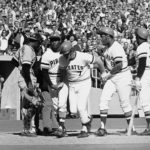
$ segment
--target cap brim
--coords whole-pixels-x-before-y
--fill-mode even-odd
[[[60,41],[62,39],[59,37],[50,37],[50,41]]]
[[[35,38],[33,37],[29,37],[27,38],[31,41],[29,42],[34,42],[39,41]]]

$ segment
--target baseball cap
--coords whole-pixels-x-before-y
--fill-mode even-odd
[[[51,36],[50,37],[50,41],[60,41],[61,40],[61,36],[59,34],[55,34]]]
[[[28,38],[30,42],[35,42],[39,41],[36,34],[31,34]]]
[[[97,33],[101,35],[102,34],[111,35],[109,36],[114,37],[114,32],[112,28],[106,27],[102,27],[101,30],[98,30]]]

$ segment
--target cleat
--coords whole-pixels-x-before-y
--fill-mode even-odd
[[[132,128],[131,135],[137,135],[138,133],[134,130]],[[125,131],[120,131],[120,133],[125,134],[127,134],[128,130],[127,128]]]
[[[106,129],[99,128],[95,133],[96,136],[103,136],[107,135],[107,133]]]
[[[93,118],[91,115],[90,121],[86,124],[88,134],[89,133],[91,132],[91,125]]]
[[[34,132],[32,133],[28,131],[24,132],[23,132],[19,135],[23,136],[32,137],[37,137],[37,134]]]
[[[80,138],[84,138],[89,136],[88,132],[82,131],[81,131],[77,137]]]
[[[52,128],[51,135],[52,136],[57,136],[57,133],[59,129],[57,128]]]
[[[36,132],[37,135],[43,135],[43,132],[39,129],[37,129]]]
[[[51,129],[45,128],[44,129],[42,135],[45,136],[52,136],[53,131],[49,130]]]
[[[142,133],[139,133],[139,135],[144,136],[150,136],[150,128],[145,129]]]
[[[60,127],[55,133],[58,138],[67,137],[68,135],[66,132],[66,131],[65,127]]]

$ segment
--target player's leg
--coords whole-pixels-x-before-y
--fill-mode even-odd
[[[42,95],[44,99],[42,111],[43,125],[43,133],[44,135],[48,135],[51,134],[52,126],[52,117],[51,115],[53,110],[54,112],[53,105],[53,104],[51,96],[49,92],[48,91],[44,91],[43,90]]]
[[[26,93],[26,88],[25,88],[21,91],[22,99],[22,113],[21,111],[22,115],[23,125],[24,131],[20,134],[23,136],[31,136],[30,132],[31,126],[31,113],[30,112],[31,108],[31,104],[24,96],[25,91]]]
[[[40,106],[36,108],[35,113],[34,122],[36,130],[37,135],[42,135],[42,132],[40,128],[40,119],[42,118],[40,118],[42,111],[42,106]]]
[[[132,108],[130,100],[131,94],[131,87],[132,89],[131,85],[132,77],[130,72],[128,71],[126,71],[119,75],[117,81],[116,80],[117,91],[120,101],[120,105],[123,111],[128,125],[129,125],[132,114]],[[136,133],[134,127],[133,125],[132,134],[135,134]]]
[[[108,80],[105,84],[102,91],[100,99],[100,105],[99,103],[100,109],[100,116],[101,124],[99,128],[96,132],[95,134],[98,136],[103,136],[107,134],[106,129],[106,124],[108,113],[109,106],[107,105],[109,105],[109,101],[110,101],[113,95],[116,91],[116,88],[114,83],[110,80]]]
[[[90,134],[87,134],[90,132],[91,126],[92,117],[88,112],[88,100],[91,88],[91,80],[86,80],[88,81],[85,81],[82,83],[78,85],[77,90],[78,88],[77,97],[77,107],[81,121],[82,125],[81,133],[78,136],[79,138],[86,137]]]
[[[30,135],[35,136],[37,135],[36,132],[35,120],[36,108],[33,106],[31,106],[29,110],[28,108],[28,113],[30,120]]]
[[[77,113],[77,99],[76,88],[73,86],[69,86],[68,89],[69,87],[68,91],[69,91],[68,95],[69,99],[69,104],[70,108],[69,108],[71,113],[76,115]]]
[[[65,83],[58,93],[58,108],[59,118],[58,123],[59,121],[59,127],[60,131],[58,135],[60,137],[68,136],[67,135],[65,126],[65,122],[67,110],[67,105],[68,91],[68,87]]]
[[[148,73],[148,69],[143,76],[142,80],[141,78],[142,88],[140,92],[140,97],[141,105],[142,105],[146,120],[147,126],[144,132],[140,134],[143,135],[150,135],[150,81],[149,77],[150,73]]]

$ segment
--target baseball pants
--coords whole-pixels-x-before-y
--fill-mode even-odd
[[[89,117],[90,115],[88,113],[88,100],[91,87],[91,79],[86,79],[88,80],[73,83],[69,83],[69,100],[71,114],[72,113],[76,114],[78,112],[80,116],[81,120],[82,123],[85,124],[90,121],[90,117]]]

